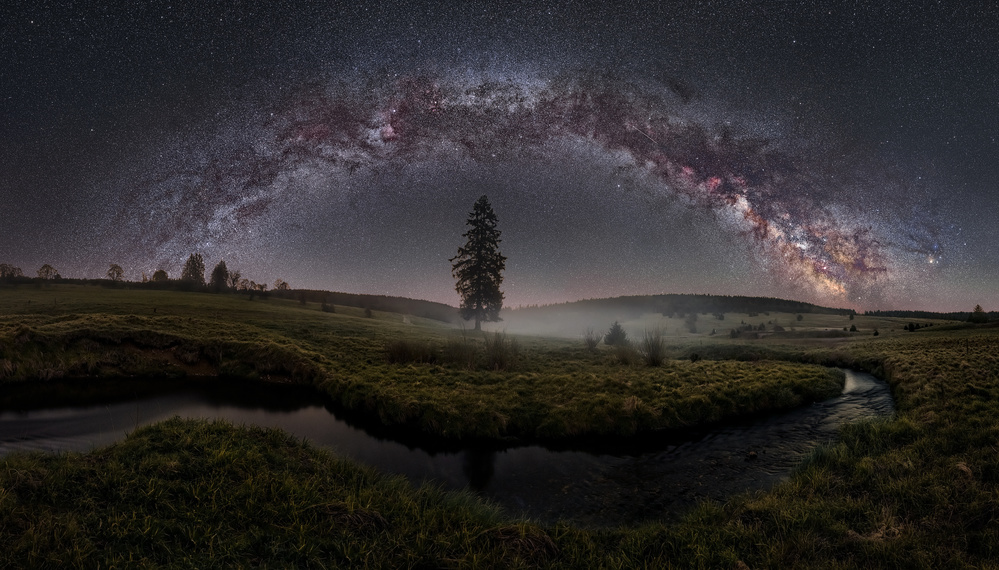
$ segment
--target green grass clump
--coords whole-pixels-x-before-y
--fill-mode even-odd
[[[478,558],[496,565],[554,552],[550,537],[541,530],[528,527],[524,551],[509,524],[503,524],[498,512],[465,494],[446,494],[430,487],[414,489],[403,479],[382,476],[315,449],[276,430],[237,428],[222,422],[184,421],[177,419],[139,430],[121,442],[87,454],[14,454],[0,462],[0,546],[0,566],[107,567],[119,565],[203,568],[224,566],[319,567],[355,566],[394,567],[453,565]],[[536,547],[529,544],[532,536],[542,540]]]
[[[662,329],[646,329],[639,346],[639,352],[647,365],[653,367],[662,366],[667,358],[667,346],[664,333]]]

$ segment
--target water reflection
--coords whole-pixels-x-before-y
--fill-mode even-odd
[[[489,449],[480,450],[476,449],[470,449],[463,452],[463,471],[468,481],[468,485],[473,491],[482,492],[488,487],[494,475],[495,467],[496,452]]]
[[[819,443],[832,439],[841,423],[890,413],[895,409],[886,385],[872,377],[847,371],[847,384],[841,397],[779,415],[692,432],[683,437],[661,434],[579,450],[527,446],[503,449],[475,444],[463,450],[410,438],[404,442],[376,436],[341,417],[330,400],[310,387],[225,381],[177,382],[138,380],[119,382],[56,383],[4,387],[0,406],[0,454],[19,449],[83,451],[118,440],[137,427],[176,416],[192,418],[223,418],[238,424],[277,427],[387,472],[402,474],[415,482],[432,481],[452,489],[468,488],[506,508],[510,513],[550,521],[561,518],[588,525],[609,525],[674,516],[705,497],[720,500],[744,490],[763,489],[787,476],[799,460]]]

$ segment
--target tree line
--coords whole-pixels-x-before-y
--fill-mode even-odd
[[[178,278],[171,278],[165,269],[154,270],[150,276],[143,272],[140,282],[131,282],[124,279],[125,271],[119,264],[111,263],[103,279],[66,279],[51,264],[44,264],[38,270],[34,278],[27,276],[21,268],[7,263],[0,263],[0,283],[29,283],[41,281],[82,282],[118,285],[123,284],[136,285],[154,288],[188,290],[186,291],[237,292],[256,294],[266,294],[269,287],[267,283],[258,283],[245,277],[238,271],[229,269],[224,260],[220,260],[206,279],[206,268],[203,256],[199,253],[192,253],[185,263]],[[276,279],[272,291],[290,291],[290,285],[282,279]]]

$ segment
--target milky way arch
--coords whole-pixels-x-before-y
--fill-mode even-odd
[[[317,171],[357,177],[379,166],[420,162],[515,162],[525,154],[550,155],[553,141],[579,141],[629,158],[631,167],[656,183],[653,192],[681,199],[714,215],[721,226],[743,239],[777,280],[795,284],[813,298],[843,300],[877,293],[893,282],[900,270],[891,237],[849,200],[834,200],[862,177],[831,170],[774,140],[685,119],[677,110],[687,100],[665,86],[643,85],[601,75],[558,76],[542,80],[504,79],[456,79],[430,75],[412,75],[353,82],[314,82],[283,91],[281,97],[246,112],[206,141],[188,140],[168,159],[135,182],[114,224],[134,255],[157,263],[231,238],[263,217],[295,190],[288,180]],[[910,235],[909,250],[929,247]]]

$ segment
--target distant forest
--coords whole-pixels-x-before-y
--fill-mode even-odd
[[[940,312],[916,311],[897,310],[890,310],[886,311],[865,311],[864,316],[896,317],[914,319],[941,319],[963,321],[968,321],[972,313],[971,311],[961,312],[948,312],[944,313]],[[999,320],[999,312],[995,311],[986,312],[989,321],[994,321]]]
[[[331,306],[336,305],[403,314],[450,323],[458,321],[458,309],[445,304],[429,301],[381,295],[358,294],[312,290],[289,289],[249,290],[225,291],[225,294],[237,294],[244,295],[251,299],[255,297],[266,298],[271,297],[318,303]],[[18,286],[73,285],[98,286],[108,288],[192,291],[210,292],[209,286],[180,280],[152,281],[143,282],[127,281],[117,281],[109,279],[84,279],[68,278],[57,275],[50,279],[19,275],[15,276],[0,276],[0,285]]]
[[[523,306],[516,308],[505,308],[503,312],[511,312],[520,314],[571,311],[612,311],[637,317],[650,313],[657,313],[669,317],[680,317],[694,313],[706,314],[727,313],[766,313],[771,312],[849,315],[857,313],[853,309],[831,308],[804,302],[776,298],[691,294],[660,294],[582,300],[556,304]],[[459,321],[458,309],[442,303],[401,297],[285,288],[266,290],[266,285],[258,290],[236,290],[237,294],[257,295],[332,305],[338,305],[411,315],[449,323]],[[67,284],[140,289],[208,291],[207,285],[178,280],[136,282],[107,279],[87,279],[65,278],[56,273],[50,278],[24,276],[20,269],[0,263],[0,284],[18,286],[22,285]],[[968,321],[973,312],[941,312],[898,310],[864,311],[865,316],[896,317],[914,319],[938,319]],[[989,321],[999,321],[999,311],[986,312]]]
[[[613,298],[584,300],[559,304],[522,307],[510,311],[523,312],[537,312],[570,310],[613,311],[625,312],[636,317],[649,313],[658,313],[668,317],[678,317],[695,313],[705,314],[724,313],[764,313],[768,312],[829,314],[844,315],[856,314],[853,309],[831,308],[803,302],[775,298],[686,294],[661,294],[663,295],[625,296]]]

